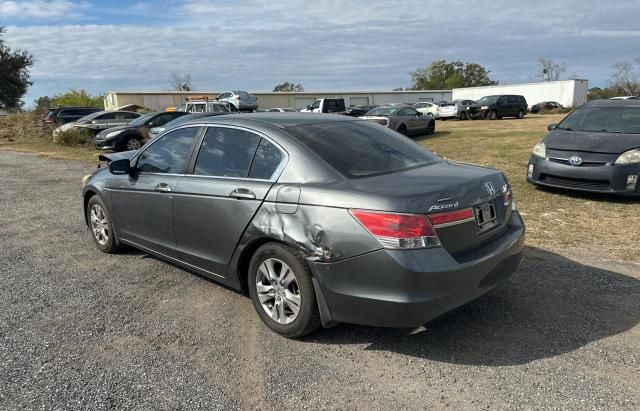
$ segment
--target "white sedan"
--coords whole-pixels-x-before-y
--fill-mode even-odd
[[[414,108],[418,111],[424,114],[432,116],[434,118],[438,118],[439,116],[439,106],[436,104],[429,102],[418,102],[413,105],[413,109]]]

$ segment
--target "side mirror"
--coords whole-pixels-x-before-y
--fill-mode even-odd
[[[119,159],[109,163],[109,172],[115,175],[119,175],[130,174],[131,168],[129,159]]]
[[[556,128],[557,128],[558,124],[556,123],[552,123],[547,126],[547,130],[550,131]]]

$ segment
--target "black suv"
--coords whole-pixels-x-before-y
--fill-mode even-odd
[[[55,128],[67,123],[73,122],[87,115],[100,111],[102,110],[96,107],[78,106],[70,106],[68,107],[62,107],[50,108],[48,112],[42,117],[42,128],[45,129]]]
[[[485,96],[469,107],[470,115],[473,118],[478,118],[495,120],[504,117],[512,117],[523,118],[527,113],[528,106],[525,98],[520,95],[494,95],[490,96]]]

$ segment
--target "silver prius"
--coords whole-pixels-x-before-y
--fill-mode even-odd
[[[261,113],[198,118],[168,130],[140,150],[100,156],[109,164],[83,179],[84,215],[98,250],[114,254],[122,244],[135,247],[232,288],[247,291],[261,320],[274,331],[290,338],[300,337],[320,327],[342,322],[379,326],[414,327],[478,297],[508,278],[520,264],[525,228],[513,200],[510,184],[501,172],[483,167],[446,161],[398,133],[367,121],[345,116],[292,113]]]

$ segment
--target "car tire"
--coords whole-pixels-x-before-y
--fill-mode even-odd
[[[397,132],[399,132],[401,134],[406,135],[407,133],[407,127],[403,124],[402,124],[398,127]]]
[[[431,120],[426,130],[426,134],[429,135],[433,135],[435,132],[435,121],[433,120]]]
[[[129,137],[126,141],[124,145],[125,150],[129,151],[134,150],[138,150],[142,147],[142,143],[138,138],[134,137]]]
[[[463,111],[459,116],[459,120],[467,120],[467,116],[466,112]]]
[[[489,112],[488,118],[491,120],[497,120],[499,118],[497,114],[497,111],[493,110]]]
[[[300,338],[318,329],[321,325],[320,317],[310,270],[302,254],[292,248],[279,243],[269,243],[260,247],[253,255],[249,266],[248,279],[249,294],[255,309],[262,321],[273,331],[288,338]]]
[[[115,253],[119,247],[113,228],[112,221],[108,208],[103,201],[98,195],[94,195],[89,200],[87,204],[86,215],[87,223],[92,235],[94,242],[99,250],[105,253]]]
[[[523,119],[525,114],[524,115],[524,111],[522,110],[523,109],[519,110],[517,117],[519,119]]]

